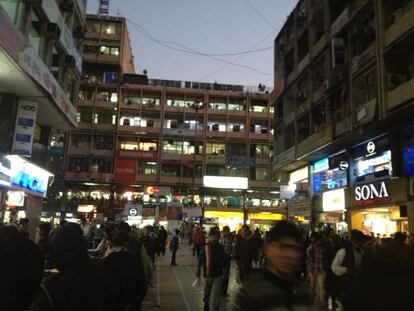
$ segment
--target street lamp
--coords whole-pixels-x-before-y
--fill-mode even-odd
[[[196,164],[196,158],[197,142],[196,142],[198,123],[198,115],[196,115],[194,137],[194,143],[193,164],[192,185],[192,200],[193,206],[195,201],[194,199],[195,195],[195,184]],[[192,103],[188,102],[187,105],[190,108],[194,109],[196,113],[197,113],[205,107],[204,102],[198,101],[199,102],[193,101]],[[203,197],[201,197],[201,201],[202,215],[200,219],[200,226],[202,226],[203,218],[203,212],[204,214],[203,207]]]

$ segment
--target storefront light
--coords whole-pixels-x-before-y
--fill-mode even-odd
[[[307,180],[309,175],[308,174],[308,167],[304,167],[304,168],[297,170],[291,173],[290,174],[289,183],[291,184],[298,183],[296,182]]]
[[[337,190],[328,191],[323,193],[322,202],[323,200],[323,211],[325,212],[338,211],[342,212],[345,208],[345,193],[344,189],[335,189]]]

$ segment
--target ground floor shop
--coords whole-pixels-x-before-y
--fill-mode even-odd
[[[414,217],[413,204],[410,199],[409,180],[406,178],[398,178],[394,179],[386,180],[363,184],[347,189],[346,203],[347,207],[348,221],[351,229],[358,229],[369,235],[371,234],[389,237],[396,232],[404,232],[408,234],[414,230],[413,223]]]

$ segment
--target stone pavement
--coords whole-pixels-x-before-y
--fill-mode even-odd
[[[180,243],[180,248],[177,254],[177,261],[178,266],[170,267],[170,254],[168,251],[164,257],[160,257],[156,259],[156,269],[154,273],[152,281],[153,287],[149,287],[146,297],[143,303],[142,311],[154,311],[158,310],[167,311],[194,311],[203,310],[203,288],[192,288],[192,284],[196,278],[197,263],[196,258],[192,256],[192,252],[190,247]],[[235,277],[234,268],[235,264],[233,260],[229,288],[229,292],[230,296],[234,295],[239,286],[235,281]],[[226,310],[225,304],[231,297],[223,300],[221,310]]]

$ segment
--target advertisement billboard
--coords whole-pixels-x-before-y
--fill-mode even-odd
[[[21,155],[21,156],[30,157],[32,153],[33,137],[37,114],[38,106],[36,102],[23,101],[19,101],[17,111],[13,141],[12,148],[12,154]]]
[[[115,165],[114,180],[120,182],[132,183],[135,181],[136,173],[136,167],[137,161],[133,159],[121,159],[117,158],[115,162]]]

